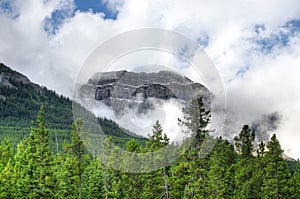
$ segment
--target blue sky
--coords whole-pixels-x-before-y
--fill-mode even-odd
[[[73,17],[76,11],[85,12],[99,13],[103,13],[104,15],[103,19],[105,20],[109,19],[112,20],[116,20],[119,12],[118,11],[114,5],[110,5],[109,2],[101,0],[74,0],[74,6],[75,4],[74,10],[71,11],[67,9],[62,9],[56,10],[52,12],[51,17],[48,17],[45,21],[45,30],[50,34],[55,34],[55,33],[64,22],[67,18]],[[9,3],[10,2],[5,2],[2,7],[9,11],[12,9]]]
[[[108,8],[108,2],[106,2],[102,0],[75,0],[76,8],[76,10],[79,10],[84,12],[90,10],[91,10],[95,13],[97,13],[101,12],[105,14],[105,19],[113,19],[115,20],[117,18],[118,12],[117,10],[113,10],[113,11]]]
[[[289,41],[290,37],[294,37],[296,35],[300,33],[300,20],[298,19],[293,19],[295,20],[288,21],[282,26],[278,28],[278,31],[274,32],[267,37],[260,37],[260,35],[261,31],[265,31],[266,28],[265,25],[256,25],[255,28],[255,33],[256,31],[258,37],[252,39],[258,44],[258,50],[259,50],[263,53],[270,53],[274,47],[285,47],[289,45]]]

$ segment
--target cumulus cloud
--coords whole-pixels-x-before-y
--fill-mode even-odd
[[[288,22],[300,19],[300,5],[298,0],[247,0],[243,1],[235,0],[228,1],[214,0],[210,1],[202,0],[178,0],[170,1],[150,0],[104,1],[110,10],[118,13],[117,20],[104,19],[104,13],[98,13],[75,11],[73,0],[57,0],[47,1],[25,0],[11,0],[10,4],[11,10],[4,6],[0,6],[0,21],[2,28],[0,32],[0,61],[29,76],[31,80],[46,86],[68,96],[72,96],[73,85],[81,66],[89,54],[102,42],[119,33],[139,28],[151,27],[162,28],[178,31],[198,42],[206,51],[218,69],[223,80],[228,104],[228,116],[235,119],[235,125],[228,125],[235,128],[229,131],[237,134],[243,123],[252,123],[267,114],[277,112],[282,116],[282,120],[276,131],[283,147],[291,156],[300,157],[298,125],[300,108],[299,79],[300,49],[299,32],[295,26]],[[47,19],[51,19],[53,12],[66,11],[65,18],[58,27],[45,28]]]

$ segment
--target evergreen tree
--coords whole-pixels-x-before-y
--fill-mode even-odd
[[[15,174],[17,174],[16,182],[18,190],[16,194],[19,196],[31,198],[54,198],[53,191],[55,187],[54,180],[54,176],[52,171],[53,161],[53,156],[50,150],[49,143],[49,137],[45,122],[44,115],[44,107],[42,106],[37,116],[37,120],[34,124],[34,128],[32,128],[30,136],[25,142],[21,144],[16,155],[16,159]]]
[[[237,151],[241,157],[241,158],[248,159],[253,157],[254,147],[253,148],[253,143],[255,138],[255,134],[253,130],[252,132],[248,125],[244,125],[241,132],[240,131],[239,135],[234,137],[235,145]]]
[[[253,130],[252,132],[248,125],[244,125],[241,132],[240,131],[239,135],[234,138],[235,144],[236,149],[238,153],[239,154],[237,163],[234,165],[235,173],[235,185],[237,189],[235,191],[235,198],[256,198],[259,196],[253,195],[258,192],[256,190],[260,187],[256,187],[254,181],[255,166],[254,163],[254,155],[253,157],[254,148],[253,143],[255,139],[255,134]]]
[[[15,185],[14,170],[13,171],[14,165],[14,160],[12,159],[10,159],[7,163],[4,169],[1,171],[0,176],[0,198],[13,198],[15,195],[15,188],[14,190]]]
[[[288,182],[289,174],[287,166],[287,164],[283,158],[282,159],[283,151],[280,145],[279,141],[277,139],[275,133],[271,138],[270,142],[267,145],[268,151],[266,152],[265,159],[266,163],[265,170],[265,176],[263,182],[263,198],[290,198],[290,194],[288,186]]]
[[[83,124],[82,120],[78,119],[72,124],[71,137],[71,143],[65,145],[65,151],[64,164],[62,165],[63,177],[58,183],[63,186],[59,189],[61,193],[65,193],[64,198],[82,198],[83,174],[86,168],[89,163],[90,157],[87,153],[86,149],[79,135],[84,135],[85,133]]]
[[[13,196],[13,192],[12,188],[14,185],[13,180],[13,173],[14,161],[13,157],[14,157],[13,149],[11,145],[7,139],[6,139],[1,143],[0,148],[0,198],[12,198]]]
[[[141,190],[143,190],[142,175],[143,177],[143,175],[139,173],[123,173],[122,176],[122,187],[124,191],[125,189],[125,197],[123,198],[129,198],[127,199],[134,198],[141,198]],[[131,152],[131,156],[128,160],[124,160],[126,161],[126,166],[131,168],[134,170],[139,171],[140,169],[140,163],[137,157],[137,153],[141,153],[142,149],[140,145],[135,139],[132,139],[126,143],[126,150],[130,152]]]
[[[252,195],[256,197],[254,198],[262,198],[262,195],[261,188],[263,184],[263,180],[265,176],[265,143],[262,141],[261,141],[256,152],[257,156],[257,157],[253,159],[254,163],[253,164],[253,176],[251,180],[253,182],[251,182],[255,188],[253,189],[253,193]]]
[[[82,198],[91,199],[99,199],[104,198],[104,190],[103,185],[104,187],[103,174],[102,167],[100,162],[96,159],[95,158],[85,170],[83,174],[83,183],[84,181],[82,192]]]
[[[14,192],[13,196],[16,198],[23,198],[28,196],[30,192],[30,184],[31,186],[30,178],[33,176],[29,175],[32,173],[29,169],[27,165],[29,164],[30,158],[29,160],[29,155],[28,148],[30,141],[29,137],[26,137],[19,143],[17,147],[17,151],[14,158],[15,160],[15,165],[14,163],[12,182],[12,183],[16,185],[13,187],[13,192]]]
[[[9,141],[7,140],[9,139],[5,139],[5,140],[1,142],[0,147],[0,172],[4,169],[7,163],[12,159],[14,155],[14,151]]]
[[[289,189],[289,194],[290,192],[289,197],[291,199],[299,199],[300,197],[300,173],[298,169],[298,172],[292,172],[291,176],[288,181],[288,185],[287,185]],[[299,166],[299,163],[298,164]]]
[[[210,130],[207,129],[208,124],[210,123],[211,115],[209,110],[205,106],[202,98],[193,99],[188,108],[183,109],[184,116],[183,120],[179,119],[179,124],[184,126],[188,129],[187,133],[191,136],[192,140],[189,148],[184,155],[188,164],[188,170],[190,178],[186,183],[184,187],[184,198],[203,198],[208,197],[207,182],[208,161],[207,157],[203,158],[207,154],[206,149],[203,145],[205,139],[210,140],[209,134]]]
[[[236,159],[236,153],[235,153],[233,145],[231,144],[227,141],[222,140],[221,136],[220,138],[218,138],[217,142],[213,150],[212,149],[211,155],[209,161],[208,182],[209,188],[209,198],[231,198],[233,193],[234,189],[232,186],[234,180],[232,174],[231,176],[230,167],[235,163]]]
[[[143,189],[142,198],[169,198],[169,172],[168,174],[169,167],[163,167],[163,168],[143,175],[143,181],[144,187]],[[149,141],[146,143],[146,147],[145,152],[154,152],[158,150],[164,150],[163,146],[164,147],[169,144],[169,139],[165,133],[163,133],[163,130],[161,125],[158,120],[153,126],[152,134],[147,136],[149,137]],[[162,155],[160,156],[154,157],[156,158],[153,162],[157,164],[166,165],[167,158]],[[152,158],[154,158],[153,155]]]

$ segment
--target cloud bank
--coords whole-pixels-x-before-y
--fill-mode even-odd
[[[223,80],[227,95],[228,115],[236,120],[227,122],[234,123],[230,133],[237,134],[244,123],[254,123],[265,115],[276,112],[282,117],[277,129],[271,129],[269,133],[277,133],[283,147],[288,155],[299,158],[300,154],[298,125],[300,120],[300,66],[300,5],[298,0],[249,0],[241,1],[237,0],[223,1],[217,0],[207,1],[203,0],[171,1],[147,0],[107,1],[107,9],[111,9],[113,13],[118,13],[116,20],[105,19],[104,13],[83,12],[76,9],[76,5],[73,0],[57,0],[47,1],[25,0],[5,0],[0,2],[0,23],[2,27],[0,34],[0,61],[25,74],[33,81],[46,86],[68,96],[72,96],[73,85],[82,64],[93,49],[112,36],[122,32],[145,27],[163,28],[177,31],[196,41],[204,48],[215,64]]]

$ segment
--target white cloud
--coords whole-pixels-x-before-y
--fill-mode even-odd
[[[208,41],[208,45],[205,49],[217,67],[224,82],[228,97],[228,104],[230,111],[236,113],[241,122],[250,122],[260,115],[276,111],[282,113],[284,119],[278,131],[279,137],[284,148],[294,157],[300,157],[300,149],[296,141],[300,139],[297,130],[297,123],[300,119],[299,68],[299,35],[290,36],[288,46],[276,46],[266,54],[259,51],[259,44],[254,41],[258,38],[267,38],[281,30],[282,25],[293,19],[300,19],[300,5],[298,0],[247,0],[243,1],[237,0],[226,1],[218,0],[207,1],[203,0],[176,0],[172,1],[150,0],[128,0],[124,2],[117,0],[108,5],[111,11],[118,7],[119,12],[117,21],[103,19],[104,14],[77,11],[73,16],[65,20],[54,35],[49,35],[44,29],[44,21],[53,11],[68,8],[71,12],[74,5],[72,0],[57,0],[47,1],[25,0],[16,0],[11,2],[15,5],[16,18],[5,15],[0,15],[0,21],[2,28],[0,32],[0,61],[28,75],[33,81],[54,89],[60,93],[71,96],[73,84],[81,65],[94,48],[112,36],[122,32],[138,28],[151,27],[164,28],[178,31],[195,40],[206,34]],[[258,36],[254,29],[254,25],[263,25],[267,28],[261,32]]]

